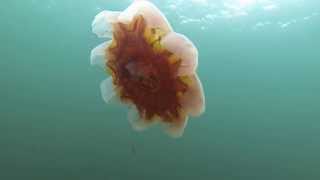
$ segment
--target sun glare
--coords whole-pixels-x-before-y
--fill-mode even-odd
[[[237,0],[237,4],[241,7],[248,7],[254,5],[256,2],[256,0]]]

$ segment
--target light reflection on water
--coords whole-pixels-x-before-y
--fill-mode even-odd
[[[197,25],[203,30],[210,29],[210,26],[216,23],[227,22],[233,22],[246,21],[246,28],[253,30],[258,30],[267,26],[275,26],[280,29],[285,29],[292,25],[306,21],[312,20],[319,16],[319,9],[314,9],[316,10],[301,12],[313,5],[310,1],[306,2],[303,0],[290,0],[292,1],[284,0],[222,0],[218,1],[208,0],[186,0],[168,1],[168,3],[161,3],[159,0],[155,2],[165,9],[165,13],[178,18],[181,25]]]

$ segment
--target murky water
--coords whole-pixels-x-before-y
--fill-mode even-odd
[[[62,179],[71,180],[182,179],[271,180],[300,179],[315,180],[320,179],[320,82],[320,3],[315,0],[202,0],[153,1],[163,11],[176,31],[186,34],[199,49],[199,65],[198,72],[203,84],[206,95],[206,111],[201,117],[191,119],[181,139],[172,139],[163,134],[160,128],[156,127],[142,133],[138,133],[132,130],[127,120],[127,108],[116,104],[106,105],[100,97],[99,82],[105,78],[104,72],[89,65],[89,56],[91,49],[101,42],[91,31],[91,22],[94,16],[103,9],[120,10],[128,6],[131,1],[107,0],[77,1],[69,0],[31,0],[27,1],[7,0],[1,3],[0,12],[1,27],[0,32],[1,45],[0,78],[0,179],[9,180],[21,179],[40,180]]]

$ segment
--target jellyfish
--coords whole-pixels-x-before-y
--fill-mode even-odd
[[[107,41],[94,48],[91,52],[91,65],[97,65],[102,67],[108,76],[100,85],[101,92],[103,100],[108,104],[112,99],[116,99],[129,107],[128,119],[134,130],[141,131],[146,129],[155,124],[161,124],[164,130],[169,136],[177,138],[183,135],[189,116],[195,117],[201,115],[205,110],[205,100],[202,85],[196,71],[198,64],[198,51],[194,44],[185,36],[174,31],[172,27],[166,18],[162,13],[154,4],[147,0],[134,0],[124,11],[113,11],[105,10],[96,15],[92,23],[92,30],[98,37],[107,39]]]

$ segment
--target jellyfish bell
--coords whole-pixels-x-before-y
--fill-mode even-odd
[[[164,124],[166,133],[173,137],[182,137],[189,116],[198,116],[205,111],[205,99],[201,83],[196,73],[198,62],[198,51],[192,42],[184,35],[174,32],[169,22],[159,9],[149,1],[145,0],[134,0],[128,8],[123,11],[103,11],[96,16],[92,24],[92,30],[98,37],[111,39],[99,45],[91,51],[91,64],[100,66],[105,69],[109,77],[101,83],[100,87],[103,99],[107,103],[116,96],[120,102],[129,106],[128,119],[134,129],[138,131],[142,131],[158,123]]]

